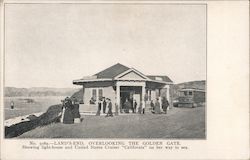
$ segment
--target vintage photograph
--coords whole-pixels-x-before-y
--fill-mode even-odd
[[[90,138],[113,139],[180,139],[205,140],[207,131],[206,124],[206,113],[207,107],[206,102],[207,52],[207,28],[206,18],[207,10],[205,4],[189,4],[127,3],[83,3],[79,4],[69,3],[41,3],[30,4],[5,4],[4,21],[5,44],[4,53],[4,134],[5,139],[79,138],[86,139]]]

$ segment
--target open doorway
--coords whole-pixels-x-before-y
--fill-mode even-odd
[[[139,105],[142,98],[142,87],[140,86],[121,86],[120,93],[120,105],[122,109],[125,109],[124,104],[126,102],[126,98],[128,100],[131,106],[130,110],[132,113],[132,106],[134,109],[134,101],[135,99],[137,103],[137,107],[138,109],[138,105]]]

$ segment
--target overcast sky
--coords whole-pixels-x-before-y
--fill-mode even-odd
[[[160,75],[167,75],[176,83],[197,80],[204,80],[206,76],[206,11],[204,5],[155,5],[109,4],[7,4],[5,12],[6,43],[5,54],[5,86],[22,87],[74,87],[71,80],[78,79],[84,76],[92,75],[118,62],[129,67],[133,67],[145,74]]]

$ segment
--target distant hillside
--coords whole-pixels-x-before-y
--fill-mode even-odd
[[[205,90],[206,86],[206,81],[204,80],[200,80],[202,81],[193,81],[187,82],[176,84],[173,85],[173,99],[176,99],[178,96],[178,91],[183,88],[192,88],[201,89]]]
[[[74,97],[78,99],[78,101],[82,102],[83,100],[83,88],[79,89],[78,88],[78,92],[77,90],[74,94],[73,93],[71,97]]]
[[[27,97],[44,96],[70,96],[78,90],[80,89],[70,88],[50,88],[42,87],[24,88],[6,87],[4,89],[4,93],[5,97],[15,97],[22,96]]]

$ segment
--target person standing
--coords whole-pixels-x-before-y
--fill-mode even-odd
[[[168,101],[165,96],[164,98],[163,96],[162,103],[162,108],[164,113],[167,114],[167,109],[169,105]]]
[[[150,104],[151,108],[151,112],[154,112],[155,106],[153,101],[152,99]]]
[[[135,113],[134,106],[133,104],[134,100],[132,99],[129,101],[131,105],[130,104],[132,112],[133,113]]]
[[[160,114],[161,112],[159,100],[157,97],[155,104],[154,114],[155,113],[156,114]]]
[[[100,112],[101,112],[103,104],[103,99],[101,98],[99,98],[98,105]]]
[[[81,115],[80,117],[79,107],[79,103],[75,97],[72,98],[73,106],[73,111],[74,123],[80,123],[80,119]]]
[[[14,102],[12,100],[10,104],[12,110],[13,108],[14,110]]]
[[[102,101],[103,105],[103,112],[105,115],[106,111],[106,101],[104,96],[103,99],[103,103]]]
[[[129,109],[131,108],[131,104],[128,100],[127,98],[124,104],[125,110],[124,111],[125,113],[129,113]]]
[[[67,124],[71,124],[74,123],[74,118],[72,113],[73,107],[72,102],[69,97],[66,97],[64,105],[65,109],[63,117],[63,123]]]
[[[99,99],[97,103],[97,111],[96,116],[100,116],[101,109],[102,101]]]
[[[135,98],[134,100],[133,107],[134,105],[133,109],[134,107],[134,113],[136,113],[137,109],[137,103]]]
[[[106,116],[104,117],[109,117],[109,116],[113,117],[112,108],[112,104],[110,99],[109,98],[105,99],[107,100],[108,112]]]

